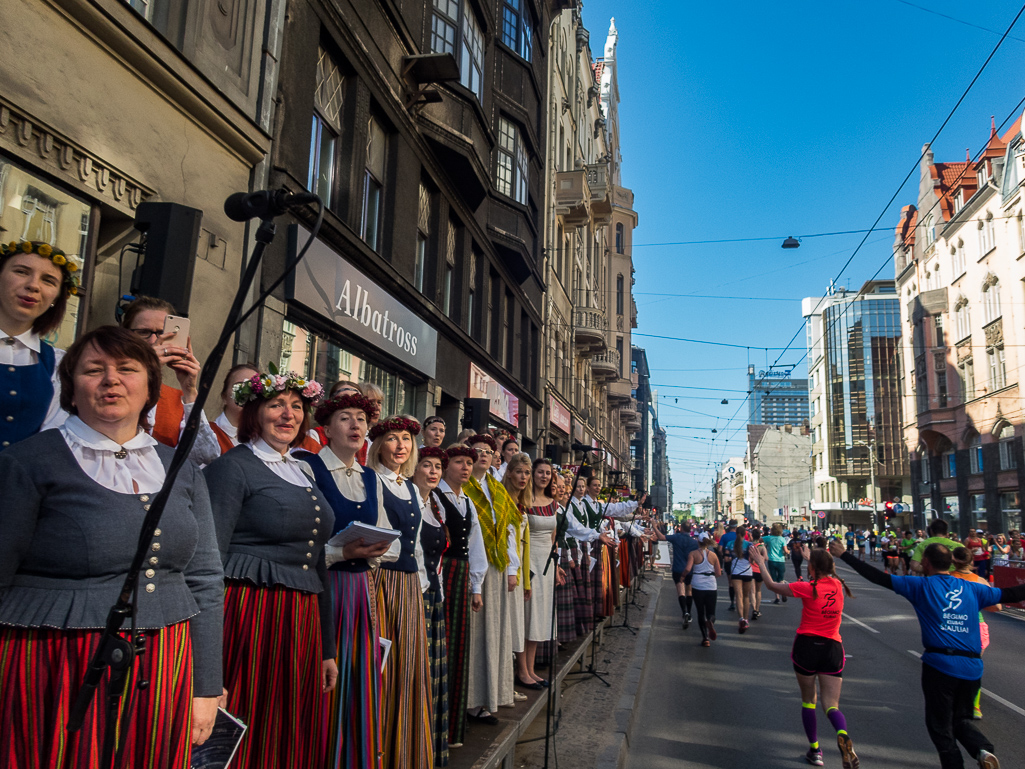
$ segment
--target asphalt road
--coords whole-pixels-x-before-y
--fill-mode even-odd
[[[773,595],[765,589],[761,616],[744,635],[738,634],[736,613],[726,611],[729,597],[721,579],[717,612],[719,639],[709,648],[702,648],[696,622],[684,631],[672,581],[666,580],[654,628],[640,701],[630,739],[627,766],[631,769],[693,769],[711,767],[744,769],[806,766],[803,757],[808,745],[801,726],[799,694],[789,655],[800,612],[800,602],[793,598],[786,604],[772,605]],[[938,759],[925,729],[918,657],[921,647],[917,620],[909,603],[887,589],[876,587],[840,564],[839,571],[856,596],[847,600],[841,632],[848,657],[840,703],[864,769],[903,769],[938,766]],[[990,614],[991,644],[984,655],[985,664],[982,729],[995,745],[1004,769],[1025,766],[1025,622],[1009,617]],[[833,730],[819,708],[819,735],[827,767],[841,767]],[[976,766],[966,755],[966,767]],[[787,579],[794,579],[789,563]]]

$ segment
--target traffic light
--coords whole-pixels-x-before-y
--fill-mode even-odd
[[[884,503],[885,511],[885,516],[886,520],[890,520],[895,514],[894,509],[896,504],[892,501],[887,501]]]

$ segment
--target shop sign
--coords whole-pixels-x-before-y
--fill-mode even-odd
[[[487,398],[489,402],[489,409],[491,414],[513,426],[519,426],[519,398],[495,380],[477,365],[471,362],[469,370],[469,379],[468,396],[472,398]]]
[[[549,396],[549,411],[551,424],[559,429],[568,435],[571,429],[571,415],[568,409],[564,406],[551,393]]]
[[[286,296],[331,321],[344,330],[358,337],[431,378],[436,374],[437,331],[412,311],[363,274],[323,241],[317,239],[286,283]],[[290,251],[294,255],[298,244],[306,243],[310,232],[298,225],[291,225],[289,234],[293,236]]]

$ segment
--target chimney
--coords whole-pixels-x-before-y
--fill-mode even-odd
[[[792,434],[793,430],[791,424],[785,424],[784,427],[785,432],[789,434]]]

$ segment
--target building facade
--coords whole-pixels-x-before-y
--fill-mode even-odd
[[[902,406],[899,391],[899,352],[901,341],[900,305],[894,281],[868,281],[856,292],[833,288],[826,296],[805,298],[801,305],[807,328],[814,498],[818,503],[855,503],[846,507],[834,506],[815,508],[828,511],[826,524],[861,525],[872,523],[870,506],[855,504],[861,500],[871,500],[877,509],[885,510],[885,501],[907,503],[909,518],[898,522],[910,524],[910,472],[902,435]]]
[[[748,365],[749,418],[748,423],[752,425],[769,425],[804,424],[808,418],[808,381],[804,379],[791,379],[791,369],[773,367],[756,371],[756,366]]]
[[[922,158],[918,200],[903,209],[897,228],[894,252],[897,291],[904,306],[901,363],[905,444],[909,453],[914,511],[919,522],[939,515],[963,535],[975,527],[995,532],[1021,528],[1021,497],[1025,489],[1025,461],[1022,450],[1022,403],[1018,358],[1025,339],[1022,312],[1022,282],[1025,278],[1025,208],[1022,203],[1025,149],[1018,119],[1002,136],[992,125],[985,146],[973,159],[952,163],[937,162],[927,145]]]
[[[805,426],[788,425],[783,426],[763,425],[749,425],[747,431],[747,450],[744,458],[743,489],[743,506],[739,512],[743,512],[748,521],[771,524],[776,523],[790,524],[797,513],[791,513],[789,506],[784,510],[783,501],[788,500],[790,486],[796,481],[807,480],[809,476],[811,439]]]

